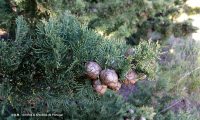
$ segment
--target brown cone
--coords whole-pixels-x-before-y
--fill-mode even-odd
[[[135,71],[131,70],[126,74],[125,78],[126,78],[124,82],[126,84],[135,84],[137,77],[137,75]]]
[[[102,70],[100,66],[95,62],[87,62],[85,66],[86,66],[86,73],[89,78],[93,80],[97,79],[99,76],[101,70]]]
[[[106,92],[107,88],[107,86],[105,85],[101,85],[101,84],[100,80],[94,80],[93,83],[94,90],[100,95],[102,95]]]
[[[109,83],[108,86],[110,88],[113,90],[118,91],[121,87],[121,83],[117,82],[115,83],[111,82],[113,83]]]
[[[102,70],[100,74],[100,80],[101,80],[103,84],[108,85],[110,83],[114,83],[118,82],[118,76],[116,72],[114,71],[116,70],[106,69],[104,70]]]

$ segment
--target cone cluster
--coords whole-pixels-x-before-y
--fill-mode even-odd
[[[93,80],[93,87],[96,92],[101,95],[102,95],[106,92],[107,88],[109,88],[115,91],[118,91],[121,87],[121,82],[120,84],[118,76],[115,70],[111,69],[106,69],[102,70],[102,69],[98,63],[91,61],[90,61],[85,64],[86,72],[86,74],[89,79]],[[137,75],[135,71],[131,70],[130,71],[129,70],[125,76],[124,84],[134,84],[136,81]]]

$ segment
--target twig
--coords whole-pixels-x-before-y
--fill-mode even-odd
[[[197,68],[183,75],[185,76],[182,77],[177,81],[178,83],[188,76],[192,73],[200,69],[200,67],[197,67]],[[160,111],[160,113],[166,112],[168,110],[172,107],[181,102],[183,100],[180,100],[178,101],[166,108]],[[177,85],[178,85],[178,84],[177,83]]]
[[[182,101],[183,100],[180,100],[178,101],[164,109],[159,112],[161,113],[165,112],[174,106]]]
[[[200,70],[200,67],[195,68],[197,69],[192,70],[192,71],[185,74],[184,75],[183,77],[182,77],[177,81],[178,83],[188,76],[192,73],[198,70],[199,68]],[[177,85],[178,85],[178,84],[177,83]]]

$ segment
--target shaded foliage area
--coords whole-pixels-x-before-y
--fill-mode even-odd
[[[180,0],[172,0],[168,1],[162,0],[123,0],[125,1],[117,0],[104,1],[98,0],[94,1],[82,0],[73,0],[75,1],[67,0],[62,0],[58,1],[54,0],[50,1],[46,0],[23,0],[19,1],[13,0],[8,0],[12,3],[15,3],[16,6],[16,10],[15,14],[22,15],[26,17],[31,24],[30,25],[34,28],[38,19],[44,18],[48,19],[50,16],[58,14],[59,12],[69,10],[72,14],[76,15],[79,20],[82,24],[87,25],[88,27],[100,32],[105,36],[109,37],[113,37],[119,39],[129,38],[130,42],[134,44],[138,44],[140,38],[147,39],[146,35],[150,30],[158,32],[162,34],[162,37],[159,39],[162,39],[167,36],[168,36],[172,33],[176,32],[176,35],[179,35],[191,33],[195,31],[195,28],[191,26],[192,25],[188,22],[177,24],[172,21],[181,13],[182,9],[188,12],[189,8],[185,4],[186,1]]]

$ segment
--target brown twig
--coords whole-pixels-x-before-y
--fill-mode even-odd
[[[180,78],[177,82],[178,83],[180,83],[180,81],[181,81],[188,76],[194,72],[200,69],[200,67],[197,67],[197,68],[191,71],[184,74],[184,76]],[[178,85],[179,84],[177,84],[177,85]]]
[[[165,112],[177,104],[183,101],[181,100],[178,101],[171,105],[166,108],[165,108],[159,112],[161,113]]]

